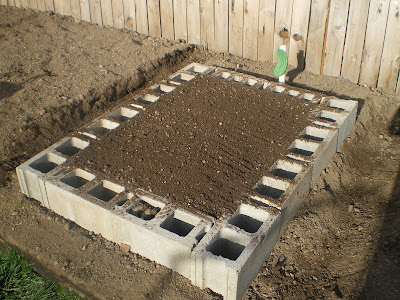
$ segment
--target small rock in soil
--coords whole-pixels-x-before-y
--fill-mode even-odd
[[[125,244],[120,244],[120,247],[121,251],[124,255],[128,255],[131,247],[129,245]]]

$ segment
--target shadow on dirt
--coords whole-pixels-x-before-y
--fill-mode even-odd
[[[10,97],[23,88],[23,85],[21,84],[17,84],[5,81],[1,81],[0,84],[0,100],[4,98],[6,98]]]
[[[400,169],[399,169],[392,194],[386,210],[386,213],[381,232],[378,249],[376,251],[368,273],[367,279],[361,295],[360,299],[399,299],[400,289]],[[400,107],[396,113],[393,119],[389,130],[392,135],[398,135],[393,138],[399,139],[400,131]]]

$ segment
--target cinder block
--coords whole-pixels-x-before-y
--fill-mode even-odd
[[[184,71],[193,74],[200,74],[207,75],[211,73],[215,70],[215,67],[204,65],[197,63],[192,63],[182,69],[181,71]]]
[[[203,237],[211,228],[213,221],[211,217],[192,214],[181,209],[175,209],[169,205],[159,197],[142,191],[138,193],[135,198],[121,206],[114,209],[113,216],[114,242],[126,244],[130,246],[132,252],[137,253],[161,264],[173,270],[190,279],[192,278],[193,271],[192,254],[192,250]]]
[[[354,126],[356,120],[358,107],[358,102],[351,100],[346,100],[335,98],[327,99],[325,103],[326,107],[333,108],[341,112],[340,117],[336,116],[331,116],[331,118],[338,122],[340,126],[338,135],[337,150],[345,138],[349,135],[351,131]]]
[[[113,216],[111,211],[117,204],[126,188],[105,180],[100,180],[96,175],[80,169],[67,170],[60,174],[48,179],[45,183],[49,204],[49,208],[58,214],[74,222],[87,230],[100,234],[105,238],[112,241],[114,240],[113,233]]]
[[[312,178],[312,173],[313,167],[311,162],[301,162],[289,159],[277,160],[269,170],[267,175],[262,177],[258,183],[254,186],[253,191],[249,196],[252,202],[262,206],[269,206],[274,207],[280,210],[282,214],[281,221],[282,225],[280,231],[282,232],[286,227],[288,223],[294,216],[301,206],[309,192]]]
[[[195,274],[193,283],[202,288],[209,288],[218,293],[223,295],[224,299],[235,300],[241,298],[257,273],[259,269],[270,253],[279,236],[281,224],[281,216],[278,211],[272,208],[262,209],[260,208],[256,209],[249,205],[242,205],[236,213],[230,218],[219,219],[207,235],[203,238],[193,252],[193,259]],[[253,231],[258,227],[255,233],[250,233],[243,229]],[[229,223],[230,219],[233,224]]]

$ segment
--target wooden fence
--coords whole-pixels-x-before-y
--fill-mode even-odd
[[[69,15],[77,19],[101,25],[119,28],[126,28],[151,36],[172,39],[185,39],[188,43],[205,45],[210,51],[227,52],[255,60],[275,62],[276,58],[276,49],[281,45],[286,45],[288,50],[289,63],[294,66],[305,63],[305,68],[313,73],[334,76],[341,76],[356,83],[363,84],[391,93],[400,93],[400,81],[399,77],[400,61],[400,0],[0,0],[0,4],[46,11],[50,10],[63,15]]]

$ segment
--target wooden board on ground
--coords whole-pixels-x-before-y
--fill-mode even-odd
[[[168,39],[173,40],[174,38],[174,24],[173,19],[174,21],[173,10],[173,1],[171,0],[160,0],[160,5],[161,25],[161,29],[162,37]]]
[[[222,52],[228,52],[229,38],[228,34],[229,30],[229,24],[228,26],[229,18],[229,12],[228,1],[222,0],[214,0],[215,27],[218,30],[215,30],[214,44],[215,46],[215,51]]]
[[[390,0],[382,0],[380,1],[371,1],[369,10],[365,40],[359,80],[359,84],[366,84],[375,88],[377,84],[379,72],[379,67],[381,62],[383,45],[384,41]]]
[[[102,25],[102,18],[101,11],[100,0],[89,0],[90,14],[91,18],[91,22],[95,24]]]
[[[160,14],[160,0],[147,0],[148,21],[149,27],[149,35],[155,37],[161,37],[161,33]]]
[[[186,41],[187,41],[187,20],[186,5],[186,1],[173,1],[174,17],[174,31],[175,39],[182,39]]]
[[[276,6],[275,17],[274,41],[273,62],[277,62],[277,57],[276,50],[282,45],[286,45],[287,52],[289,53],[290,49],[289,48],[289,41],[291,24],[292,8],[293,0],[277,0]]]
[[[213,0],[200,0],[200,7],[201,29],[201,44],[211,51],[214,50],[214,9]]]
[[[233,0],[229,2],[229,52],[235,55],[239,56],[243,56],[243,8],[244,0]]]
[[[244,19],[243,24],[244,22],[243,35],[243,57],[255,60],[257,60],[257,53],[258,49],[257,45],[258,39],[258,28],[259,6],[259,1],[245,0],[244,3]]]
[[[311,4],[311,9],[309,25],[307,41],[306,69],[307,70],[314,73],[319,74],[321,73],[321,67],[323,59],[325,32],[326,27],[329,16],[329,10],[330,0],[313,0]]]
[[[260,0],[259,9],[259,13],[258,20],[259,18],[258,29],[258,60],[265,61],[273,61],[274,45],[274,35],[275,13],[275,0]]]
[[[382,89],[385,92],[392,93],[396,93],[396,86],[398,81],[400,65],[400,0],[392,0],[390,4],[384,44],[380,69],[378,81],[378,88]]]
[[[140,33],[147,35],[148,35],[149,31],[148,30],[148,24],[147,5],[146,0],[135,0],[136,8],[135,6],[136,16],[136,30]]]
[[[304,68],[305,62],[305,54],[307,42],[308,31],[309,19],[311,0],[293,0],[293,11],[291,23],[289,52],[288,59],[289,64],[300,68]]]
[[[365,0],[363,1],[351,1],[350,4],[345,44],[343,54],[341,76],[355,83],[358,83],[360,71],[363,48],[365,38],[366,26],[370,1]]]
[[[347,24],[348,11],[349,5],[349,0],[331,0],[331,4],[329,16],[329,22],[327,30],[325,53],[323,71],[324,75],[336,76],[340,76],[342,58]]]
[[[112,0],[112,5],[113,23],[115,28],[120,28],[120,29],[125,27],[124,20],[124,14],[123,1],[121,0]]]
[[[136,19],[135,4],[135,0],[123,0],[124,20],[125,28],[132,30],[136,30]]]
[[[187,23],[188,39],[188,43],[193,44],[200,44],[200,0],[187,0]]]

